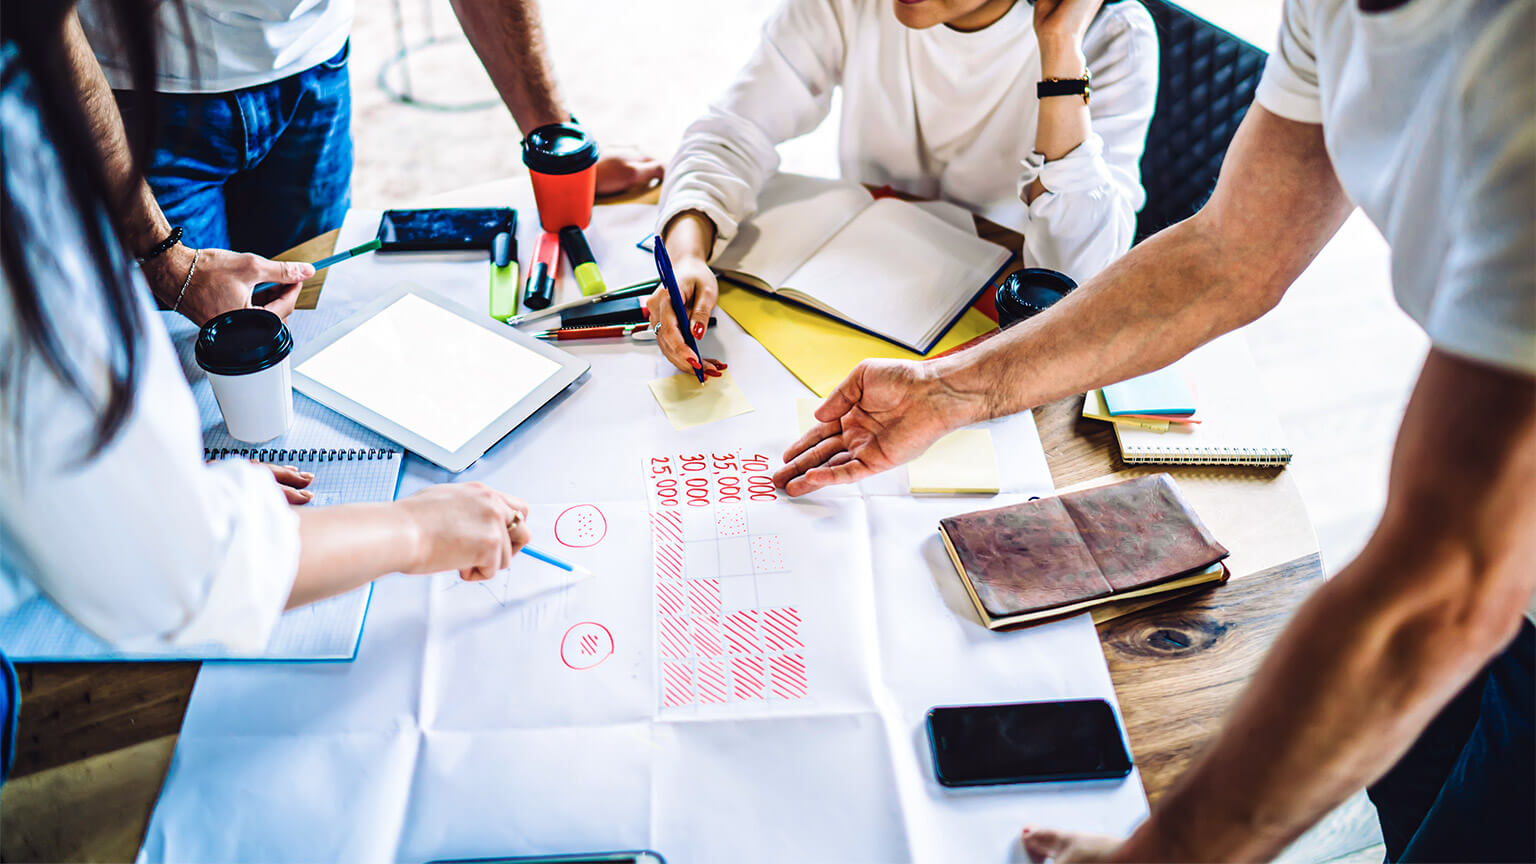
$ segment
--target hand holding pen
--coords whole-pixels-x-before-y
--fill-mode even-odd
[[[664,260],[673,276],[674,284],[659,286],[647,301],[647,308],[657,341],[667,359],[682,371],[694,373],[701,382],[707,377],[720,377],[726,365],[712,358],[703,358],[697,349],[697,340],[704,336],[715,302],[718,290],[715,276],[701,257],[691,255],[683,258],[678,266],[672,267],[663,241],[658,237],[654,239],[659,271]],[[679,327],[679,320],[689,328],[686,332]]]

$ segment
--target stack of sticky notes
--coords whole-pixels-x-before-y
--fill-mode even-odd
[[[1083,417],[1108,421],[1120,426],[1165,433],[1173,425],[1198,424],[1194,395],[1178,363],[1159,370],[1086,393]]]

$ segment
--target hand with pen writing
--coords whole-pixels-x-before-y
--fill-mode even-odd
[[[696,341],[703,337],[718,297],[718,283],[706,260],[714,239],[714,225],[702,213],[686,211],[674,217],[665,228],[663,233],[666,249],[672,261],[674,274],[688,311],[689,319],[686,323]],[[728,364],[715,359],[697,357],[684,340],[666,288],[660,285],[647,300],[646,307],[658,344],[666,358],[681,371],[691,373],[699,369],[708,377],[719,377]]]

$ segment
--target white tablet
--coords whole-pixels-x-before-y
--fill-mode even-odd
[[[456,473],[466,469],[494,444],[586,372],[590,364],[487,317],[476,314],[432,293],[399,289],[386,294],[294,353],[293,382],[298,391],[387,437],[432,462]]]

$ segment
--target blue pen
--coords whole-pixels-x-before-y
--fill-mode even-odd
[[[654,255],[660,281],[668,290],[673,310],[685,343],[694,353],[702,366],[702,356],[688,326],[689,317],[668,256],[661,238],[656,236],[653,242]],[[699,383],[704,383],[705,375],[701,368],[695,368],[694,371]]]
[[[535,559],[572,573],[584,573],[589,572],[586,568],[571,564],[527,545],[521,548],[521,552]]]
[[[344,260],[379,249],[381,245],[381,241],[374,239],[351,249],[329,256],[313,263],[314,270],[318,272]],[[257,284],[253,290],[253,294],[275,287],[280,283],[272,282]]]

